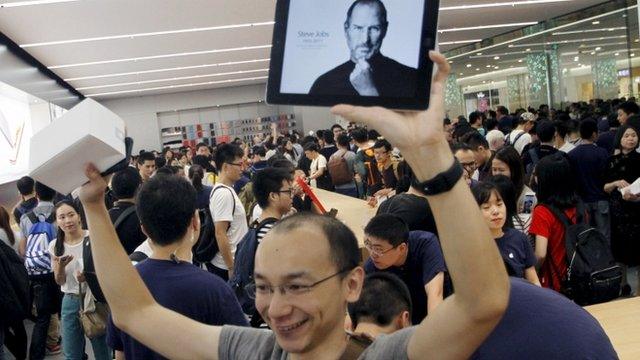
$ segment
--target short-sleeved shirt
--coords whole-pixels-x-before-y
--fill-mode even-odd
[[[150,258],[136,265],[138,273],[154,298],[160,305],[202,323],[210,325],[229,325],[247,326],[247,321],[243,314],[235,296],[227,284],[218,277],[186,262],[177,263],[169,260],[159,260]],[[165,359],[116,327],[110,318],[107,334],[107,342],[113,350],[123,351],[126,359]]]
[[[585,203],[590,203],[608,200],[608,196],[604,191],[604,179],[608,164],[609,155],[606,150],[593,144],[581,144],[567,154],[577,180],[578,188],[577,186],[578,193]]]
[[[79,284],[77,278],[77,272],[83,272],[84,267],[83,264],[83,241],[81,241],[77,244],[71,245],[64,243],[64,249],[63,256],[70,255],[74,258],[65,267],[65,283],[61,287],[61,291],[66,294],[79,294]],[[55,252],[55,244],[57,243],[57,239],[50,242],[48,250],[53,259]]]
[[[412,194],[402,193],[393,196],[379,205],[377,214],[393,214],[403,219],[407,224],[410,231],[420,230],[430,232],[437,235],[437,230],[434,218],[428,202],[426,198]]]
[[[524,147],[532,142],[532,139],[530,135],[526,133],[522,130],[513,130],[505,137],[506,145],[512,145],[518,152],[521,156],[524,149]]]
[[[475,360],[516,359],[528,360],[549,359],[617,359],[617,355],[608,337],[600,325],[588,312],[564,297],[553,291],[535,286],[521,279],[511,278],[509,304],[504,315],[494,330],[470,358]],[[289,355],[277,344],[273,331],[226,326],[221,331],[218,353],[220,360],[260,359],[285,360]],[[381,335],[360,355],[359,360],[396,360],[408,358],[407,347],[417,327],[411,327],[395,332],[390,335]],[[425,358],[429,359],[429,354],[421,354]],[[446,346],[456,346],[454,342]]]
[[[539,205],[534,208],[532,223],[529,229],[530,234],[543,236],[548,239],[546,257],[544,262],[540,271],[540,281],[542,286],[560,291],[561,287],[561,282],[567,270],[565,239],[565,230],[561,221],[555,217],[551,211],[545,205]],[[564,210],[566,215],[575,222],[576,207]]]
[[[136,211],[127,216],[116,230],[119,239],[128,255],[132,253],[146,238],[146,236],[142,231],[139,218]],[[129,207],[135,206],[135,203],[119,201],[115,203],[114,207],[109,210],[109,215],[111,220],[114,224],[122,213]]]
[[[232,258],[234,256],[238,244],[247,232],[248,228],[245,209],[233,188],[225,185],[221,183],[217,183],[213,188],[210,203],[210,210],[214,223],[224,221],[229,222],[230,226],[227,230],[227,234],[230,246]],[[213,265],[221,269],[228,270],[228,267],[224,261],[222,254],[219,251],[211,262]]]
[[[53,212],[54,208],[54,203],[50,202],[41,201],[32,211],[37,215],[42,215],[46,218],[50,216]],[[33,224],[27,215],[29,213],[24,213],[20,220],[20,228],[21,232],[25,238],[28,238],[31,228]],[[55,228],[55,221],[54,226]]]
[[[516,277],[523,278],[525,269],[532,267],[536,264],[536,259],[532,248],[526,235],[521,232],[514,229],[506,229],[503,236],[495,240],[504,261],[511,269]]]
[[[364,267],[366,273],[372,273],[381,271],[392,273],[402,279],[409,289],[413,307],[412,321],[415,325],[419,323],[427,316],[427,297],[425,287],[438,273],[447,271],[444,259],[438,238],[434,234],[423,231],[411,231],[409,236],[408,245],[409,249],[404,266],[393,266],[383,270],[380,270],[376,268],[371,258],[367,259]]]
[[[325,176],[327,170],[326,171],[327,165],[327,160],[322,154],[318,154],[318,155],[315,159],[311,161],[310,170],[310,175],[311,175],[319,170],[319,169],[324,168],[325,170],[325,174],[322,175]],[[317,179],[313,179],[312,181],[311,179],[311,185],[315,187],[317,187]]]

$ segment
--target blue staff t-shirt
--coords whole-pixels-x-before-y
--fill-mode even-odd
[[[504,261],[513,271],[513,276],[524,278],[524,270],[535,265],[536,261],[535,255],[527,236],[523,233],[514,229],[506,229],[503,236],[495,240],[501,255]]]
[[[228,325],[248,326],[247,321],[232,290],[222,279],[195,266],[186,262],[177,263],[169,260],[158,260],[150,258],[139,263],[136,267],[142,279],[156,301],[162,306],[177,312],[196,321],[210,325]],[[123,351],[126,359],[165,359],[116,327],[110,317],[107,335],[107,343],[114,350]]]
[[[393,266],[383,270],[377,269],[370,257],[365,264],[365,270],[367,274],[380,271],[384,271],[392,273],[398,276],[406,284],[409,289],[411,297],[413,310],[412,319],[412,324],[418,324],[427,316],[427,297],[425,289],[425,285],[431,281],[438,273],[447,271],[444,259],[438,238],[432,233],[424,231],[411,231],[409,236],[408,247],[409,248],[406,261],[404,265],[399,267]]]

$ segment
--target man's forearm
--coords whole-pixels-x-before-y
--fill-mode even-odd
[[[219,250],[222,256],[225,263],[230,271],[232,271],[234,266],[231,251],[229,240],[226,232],[216,232],[216,240],[218,244]]]

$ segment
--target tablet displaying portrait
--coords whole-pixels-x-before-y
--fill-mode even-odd
[[[329,106],[341,103],[370,106],[376,105],[399,109],[417,110],[428,108],[431,75],[433,64],[428,58],[428,52],[435,48],[439,0],[278,0],[276,11],[270,69],[267,91],[267,102],[274,104],[287,104],[321,106]]]

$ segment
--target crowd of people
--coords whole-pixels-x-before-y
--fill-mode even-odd
[[[507,359],[618,358],[599,323],[579,306],[633,295],[631,285],[638,289],[640,257],[640,196],[628,187],[640,177],[640,110],[633,98],[576,104],[561,110],[543,106],[510,112],[503,106],[444,121],[443,90],[449,67],[442,55],[431,54],[438,67],[428,112],[404,113],[383,109],[337,106],[331,110],[349,121],[348,127],[337,124],[304,137],[297,133],[278,134],[275,125],[267,136],[256,136],[250,145],[237,138],[233,143],[139,152],[128,167],[104,179],[91,163],[84,170],[90,182],[66,197],[26,176],[16,183],[22,200],[10,212],[0,206],[0,284],[11,289],[0,301],[14,304],[12,316],[0,312],[0,340],[17,359],[38,359],[63,351],[65,359],[84,359],[88,338],[97,359],[150,359],[159,358],[266,359],[302,358],[323,359],[423,359],[434,353],[443,358]],[[363,245],[368,256],[362,264],[358,240],[345,224],[322,213],[299,184],[300,179],[313,187],[361,200],[363,207],[377,207],[377,214],[364,227]],[[595,269],[589,279],[580,277],[595,248],[608,267]],[[89,317],[103,326],[96,332],[86,318],[104,308],[110,309],[108,318]],[[23,319],[35,322],[29,347]]]

